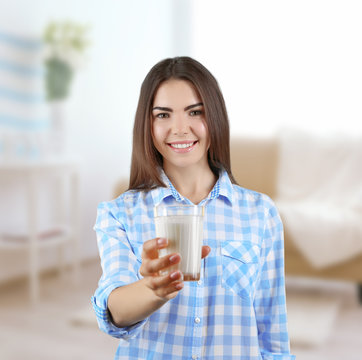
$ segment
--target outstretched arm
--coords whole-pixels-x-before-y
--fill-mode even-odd
[[[112,291],[108,299],[108,307],[114,324],[119,327],[123,327],[130,326],[145,319],[169,300],[177,296],[178,293],[183,287],[182,275],[180,271],[174,271],[167,275],[160,276],[159,272],[166,269],[170,266],[179,263],[181,259],[180,255],[175,253],[161,258],[158,257],[158,250],[167,246],[167,240],[162,238],[157,238],[145,242],[143,246],[142,259],[142,264],[140,269],[140,273],[144,278],[131,284],[117,288]],[[210,251],[209,246],[203,246],[203,257],[207,256]]]

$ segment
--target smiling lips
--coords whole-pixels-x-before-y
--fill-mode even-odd
[[[184,141],[180,142],[174,142],[166,144],[170,147],[170,148],[176,152],[181,153],[185,153],[191,151],[194,147],[197,142],[198,141]]]

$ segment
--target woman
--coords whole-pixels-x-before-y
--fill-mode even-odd
[[[215,79],[203,65],[188,57],[180,57],[161,61],[150,70],[142,85],[134,126],[132,162],[129,190],[113,201],[101,203],[98,208],[96,230],[103,271],[98,288],[92,300],[100,328],[107,333],[121,339],[115,359],[274,359],[283,360],[295,358],[290,354],[285,305],[283,242],[282,224],[273,203],[267,196],[239,187],[233,178],[230,167],[228,118],[222,94]],[[197,204],[205,207],[204,244],[202,251],[203,267],[200,282],[183,282],[181,271],[174,271],[167,275],[160,275],[167,268],[182,261],[178,253],[159,258],[158,250],[167,246],[167,239],[155,238],[153,207],[161,203],[170,204]]]

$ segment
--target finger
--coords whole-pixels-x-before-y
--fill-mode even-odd
[[[152,290],[156,290],[161,289],[161,288],[170,286],[171,283],[182,280],[182,275],[181,271],[177,270],[173,272],[164,276],[150,277],[148,281],[148,285]]]
[[[173,254],[165,256],[164,257],[155,259],[149,260],[144,261],[142,265],[144,274],[141,273],[143,276],[156,274],[160,271],[167,269],[169,266],[177,264],[181,261],[181,257],[178,253],[173,253]]]
[[[161,298],[168,299],[168,300],[174,298],[178,293],[184,286],[184,284],[185,283],[176,281],[177,282],[172,282],[169,286],[160,288],[159,289],[155,291],[155,294]]]
[[[202,249],[202,258],[204,258],[208,256],[211,251],[211,248],[208,246],[203,246]]]
[[[163,238],[157,238],[145,241],[143,245],[142,258],[149,258],[154,259],[158,258],[158,250],[162,248],[167,247],[168,241],[167,243],[167,239]]]

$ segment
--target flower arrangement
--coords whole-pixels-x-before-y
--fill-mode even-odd
[[[89,41],[87,38],[88,26],[81,25],[70,21],[64,22],[52,22],[45,28],[43,38],[45,46],[45,58],[46,76],[45,80],[47,99],[50,101],[65,99],[68,95],[74,71],[82,65],[85,59],[85,50],[89,45]]]

